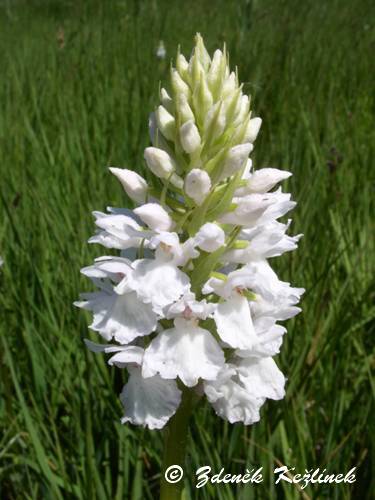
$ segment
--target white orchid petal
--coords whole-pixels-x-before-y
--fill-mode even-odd
[[[161,332],[151,343],[148,347],[145,352],[143,364],[143,375],[147,377],[159,373],[162,378],[169,379],[174,379],[179,377],[186,386],[190,387],[195,386],[200,378],[204,380],[214,380],[217,376],[221,368],[224,364],[224,355],[222,350],[213,337],[210,332],[197,326],[193,322],[180,319],[176,319],[174,328]]]
[[[108,365],[115,365],[119,367],[123,367],[129,363],[134,364],[141,365],[143,357],[144,351],[141,347],[135,346],[126,346],[121,350],[111,357],[108,361]]]
[[[128,283],[131,288],[136,291],[141,301],[147,304],[151,303],[154,311],[158,314],[162,314],[163,308],[171,304],[177,300],[186,292],[190,289],[190,282],[188,276],[180,270],[171,262],[161,262],[157,260],[145,259],[141,259],[134,263],[135,270],[129,277]]]
[[[223,302],[218,305],[214,314],[214,318],[220,338],[231,347],[245,350],[252,348],[257,341],[253,325],[248,302],[246,298],[235,292],[232,297]]]
[[[81,303],[77,303],[78,306],[93,311],[93,321],[90,327],[93,331],[98,331],[107,341],[113,338],[121,344],[127,344],[133,341],[136,337],[147,335],[156,329],[157,323],[157,317],[150,305],[140,302],[135,292],[119,295],[114,292],[110,293],[101,291],[92,294],[90,299]]]
[[[157,375],[151,378],[144,379],[141,374],[141,370],[133,367],[130,371],[130,377],[123,389],[120,397],[124,408],[124,416],[121,423],[131,422],[132,424],[146,426],[151,429],[161,429],[175,413],[181,401],[181,391],[179,390],[175,381],[167,381],[162,379]]]
[[[227,420],[231,423],[242,422],[246,425],[250,425],[259,421],[260,417],[259,411],[261,406],[264,402],[264,398],[257,398],[252,396],[237,379],[236,374],[236,368],[232,365],[225,365],[216,381],[204,383],[204,390],[208,400],[209,400],[218,416]]]
[[[253,358],[241,359],[238,364],[238,376],[244,387],[256,397],[278,400],[283,398],[285,394],[285,378],[272,358],[268,357],[269,358]]]

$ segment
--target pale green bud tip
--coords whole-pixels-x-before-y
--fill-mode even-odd
[[[160,97],[162,104],[167,110],[169,113],[173,113],[173,101],[167,91],[163,88],[161,88],[160,93]]]
[[[176,63],[176,67],[178,71],[182,78],[186,78],[187,73],[189,66],[189,65],[185,57],[180,53],[177,56]]]
[[[176,69],[172,68],[171,73],[171,81],[173,90],[176,95],[180,94],[184,94],[187,97],[189,97],[191,93],[189,87],[182,78],[179,73]]]
[[[167,140],[173,140],[175,135],[175,119],[163,106],[159,106],[156,112],[156,116],[158,128],[162,133]]]
[[[198,60],[205,70],[207,70],[211,62],[211,59],[206,49],[204,44],[203,39],[199,33],[197,33],[195,39],[195,44],[196,42],[194,54],[197,58]]]
[[[195,121],[195,117],[186,97],[187,96],[183,94],[179,96],[178,97],[177,108],[177,112],[179,116],[180,120],[182,124],[190,120]]]

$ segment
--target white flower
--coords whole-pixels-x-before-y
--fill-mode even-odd
[[[220,374],[216,381],[204,383],[204,390],[208,398],[218,415],[232,423],[239,422],[249,425],[259,421],[260,417],[259,410],[267,398],[276,400],[281,399],[284,395],[284,390],[285,378],[276,365],[272,358],[249,358],[234,360],[233,364],[227,364]]]
[[[197,258],[200,252],[196,250],[196,244],[194,239],[192,238],[187,239],[182,245],[180,242],[177,233],[169,232],[165,232],[161,231],[150,239],[150,248],[157,248],[157,255],[161,260],[164,256],[168,260],[172,261],[176,266],[184,266],[189,260]]]
[[[134,247],[138,248],[146,238],[150,237],[150,232],[144,231],[142,227],[132,218],[127,215],[121,214],[107,214],[100,212],[93,212],[96,219],[95,223],[100,230],[95,235],[89,239],[89,243],[98,243],[108,248],[114,248],[122,250]]]
[[[97,292],[82,294],[82,301],[75,302],[76,306],[89,310],[93,312],[93,321],[90,327],[92,330],[97,331],[107,340],[114,339],[121,344],[128,344],[138,337],[147,335],[156,329],[157,323],[157,315],[152,309],[151,305],[143,303],[139,300],[136,293],[130,289],[124,290],[122,294],[118,294],[113,286],[109,282],[101,284],[98,279],[106,277],[114,280],[117,274],[117,283],[121,282],[124,278],[124,270],[127,274],[125,279],[134,272],[127,264],[120,262],[120,259],[113,260],[109,257],[107,262],[112,266],[109,270],[104,267],[101,262],[89,268],[82,270],[86,275],[93,278],[95,282],[103,288]]]
[[[194,387],[200,378],[204,380],[215,380],[224,363],[224,355],[222,350],[213,337],[210,332],[196,325],[194,321],[187,320],[180,318],[174,321],[175,326],[158,334],[145,351],[142,372],[144,377],[149,377],[159,373],[162,378],[169,379],[174,379],[178,376],[187,387]]]
[[[127,169],[123,169],[111,167],[108,169],[118,178],[122,185],[125,191],[130,198],[137,203],[144,203],[146,199],[148,188],[148,186],[146,182],[140,175],[133,171]]]
[[[264,402],[264,399],[257,398],[252,396],[239,381],[237,376],[235,367],[230,365],[226,365],[224,370],[220,374],[217,380],[213,382],[206,382],[204,385],[204,390],[208,400],[212,405],[217,415],[231,423],[243,422],[246,426],[260,421],[260,408]]]
[[[170,231],[174,225],[173,221],[165,209],[160,205],[156,203],[148,203],[134,209],[134,213],[141,218],[144,223],[148,225],[151,230],[155,231]]]
[[[296,203],[290,200],[290,194],[282,193],[280,189],[275,192],[262,194],[256,193],[233,199],[236,206],[233,211],[223,215],[219,220],[223,223],[227,223],[241,225],[248,227],[265,223],[276,219],[282,216],[295,207]]]
[[[154,311],[162,316],[163,308],[178,300],[182,295],[190,290],[190,282],[188,276],[180,270],[171,262],[159,260],[147,259],[142,259],[134,262],[133,265],[134,271],[128,277],[127,283],[130,288],[136,292],[140,300],[147,304],[151,304]]]
[[[203,250],[207,252],[213,252],[224,245],[225,241],[225,234],[222,228],[220,228],[217,224],[213,223],[205,223],[199,230],[196,234],[194,238],[196,245]]]
[[[282,224],[276,221],[269,222],[268,224],[262,225],[249,229],[244,229],[239,236],[243,243],[248,242],[248,245],[243,248],[237,249],[233,249],[225,253],[223,258],[226,262],[243,263],[247,263],[256,260],[260,260],[282,255],[284,252],[291,251],[297,248],[297,244],[302,235],[293,236],[293,237],[286,235],[285,233],[291,223],[290,219],[287,224]]]
[[[120,256],[102,257],[81,270],[98,289],[83,296],[75,305],[93,311],[93,321],[90,327],[113,344],[86,343],[91,350],[110,354],[109,365],[126,370],[128,378],[121,395],[125,413],[122,421],[157,429],[164,427],[179,408],[183,394],[206,396],[218,414],[230,422],[254,423],[260,419],[260,408],[268,398],[277,400],[284,396],[285,378],[272,359],[280,350],[286,329],[278,323],[299,313],[298,303],[304,290],[280,280],[267,261],[296,248],[301,235],[288,236],[289,220],[286,224],[277,221],[296,205],[289,194],[274,187],[292,174],[273,168],[252,170],[251,152],[262,122],[260,118],[251,118],[250,98],[244,94],[236,72],[230,71],[227,51],[216,50],[211,61],[199,33],[189,61],[179,52],[170,74],[170,95],[163,87],[160,91],[160,104],[149,117],[149,132],[152,145],[143,152],[148,167],[147,182],[138,174],[126,169],[111,168],[111,172],[119,179],[127,194],[137,205],[136,209],[108,208],[108,213],[94,212],[98,232],[88,241],[119,250]],[[157,57],[165,57],[165,46],[160,42]]]
[[[163,380],[157,375],[150,378],[144,378],[141,373],[141,369],[137,367],[131,367],[128,369],[130,374],[129,379],[122,391],[120,398],[125,410],[125,414],[121,421],[123,423],[129,422],[136,425],[148,426],[151,429],[161,429],[175,413],[181,401],[181,392],[178,388],[175,380]]]
[[[195,201],[197,205],[201,205],[210,191],[211,187],[211,180],[207,172],[203,170],[199,169],[192,169],[187,175],[185,180],[184,189],[187,195]]]
[[[199,301],[196,300],[195,296],[192,292],[188,292],[177,301],[168,307],[165,308],[165,318],[170,319],[180,317],[187,319],[199,318],[200,319],[206,319],[213,314],[217,306],[213,303],[209,303],[205,300]]]

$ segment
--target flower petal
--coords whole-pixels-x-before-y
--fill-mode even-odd
[[[121,423],[131,422],[132,424],[146,426],[151,429],[161,429],[175,413],[181,401],[181,392],[178,388],[176,382],[172,380],[168,381],[162,379],[157,375],[150,378],[144,379],[139,368],[133,367],[129,369],[130,375],[128,382],[124,387],[121,393],[120,398],[125,410],[125,413]]]
[[[134,272],[128,278],[128,285],[135,291],[142,302],[147,303],[151,303],[154,311],[158,314],[162,315],[164,307],[171,304],[177,300],[190,289],[190,284],[188,276],[177,268],[173,263],[149,259],[142,259],[134,262]]]
[[[115,292],[111,293],[100,291],[90,295],[89,300],[76,303],[77,306],[93,311],[94,315],[93,321],[90,327],[93,331],[98,331],[106,340],[110,340],[114,337],[120,344],[127,344],[133,341],[136,337],[147,335],[156,329],[157,323],[157,316],[153,311],[150,305],[142,303],[138,298],[135,292],[119,295]]]
[[[209,401],[215,410],[216,414],[222,418],[227,420],[231,423],[242,422],[246,425],[252,424],[260,420],[260,408],[264,402],[264,399],[253,397],[243,386],[237,379],[235,366],[228,364],[223,369],[216,381],[204,383],[204,391]]]
[[[227,344],[233,348],[244,349],[242,350],[251,349],[257,341],[253,325],[248,302],[246,298],[238,293],[234,293],[227,301],[219,303],[214,314],[214,318],[220,338]]]
[[[175,319],[175,327],[161,332],[151,343],[145,351],[143,366],[143,374],[146,378],[160,372],[161,378],[172,379],[179,377],[186,386],[191,387],[197,385],[199,377],[205,380],[214,380],[217,376],[221,368],[224,364],[224,355],[222,350],[210,332],[197,326],[191,321],[187,321],[183,319]]]
[[[272,358],[268,357],[269,358],[252,358],[242,359],[237,363],[237,367],[239,379],[249,393],[259,398],[267,398],[277,400],[282,399],[285,395],[285,391],[284,387],[285,383],[285,378]]]

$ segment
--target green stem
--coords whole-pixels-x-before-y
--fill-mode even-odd
[[[185,466],[186,452],[188,437],[188,427],[191,414],[196,401],[196,396],[192,390],[184,390],[180,406],[176,413],[171,419],[166,427],[165,434],[164,455],[161,480],[160,496],[160,500],[181,500],[181,496],[184,482],[183,479],[175,483],[169,483],[165,478],[165,473],[168,468],[173,465],[178,465],[183,469],[184,475],[186,471]]]

